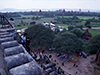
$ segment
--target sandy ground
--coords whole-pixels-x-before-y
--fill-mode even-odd
[[[77,55],[73,55],[71,56],[79,61],[75,62],[78,63],[78,67],[73,66],[74,64],[74,62],[71,58],[69,62],[64,62],[64,66],[62,66],[62,64],[63,60],[59,59],[53,51],[47,51],[43,54],[52,55],[53,59],[54,60],[59,61],[59,65],[56,66],[59,66],[64,70],[65,74],[66,75],[70,75],[68,74],[75,75],[75,72],[77,72],[77,75],[100,75],[100,70],[98,70],[94,71],[94,65],[96,68],[96,66],[100,68],[100,67],[95,64],[91,64],[90,62],[94,60],[95,60],[95,55],[89,56],[87,58],[79,57],[75,56]]]

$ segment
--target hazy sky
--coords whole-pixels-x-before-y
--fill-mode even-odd
[[[23,9],[29,9],[34,8],[38,9],[36,8],[41,9],[45,9],[60,8],[65,8],[74,9],[74,8],[78,9],[82,8],[80,9],[96,9],[100,10],[100,0],[0,0],[0,9],[7,8]]]

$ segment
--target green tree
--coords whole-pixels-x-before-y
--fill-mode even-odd
[[[29,24],[31,25],[36,24],[36,22],[34,21]]]
[[[70,31],[70,30],[74,29],[74,26],[68,26],[68,30]]]
[[[100,47],[100,34],[98,35],[97,35],[91,38],[89,42],[88,49],[89,51],[90,49],[90,54],[95,54]]]
[[[60,53],[64,53],[69,54],[73,52],[80,52],[82,49],[83,42],[79,39],[78,39],[76,35],[71,33],[64,32],[62,33],[57,35],[55,39],[54,40],[53,47],[54,47],[56,52]]]
[[[40,24],[35,25],[29,27],[29,28],[24,31],[30,36],[31,40],[31,46],[38,47],[47,47],[45,46],[51,47],[51,46],[53,42],[54,37],[55,37],[54,33],[51,29],[47,28]]]
[[[87,20],[85,24],[86,27],[91,28],[90,22],[91,24],[90,20]]]
[[[78,38],[80,38],[82,34],[82,31],[80,29],[76,28],[75,28],[70,31],[70,32],[75,34]]]

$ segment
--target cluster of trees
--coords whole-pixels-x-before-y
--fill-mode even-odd
[[[72,17],[68,18],[61,17],[63,18],[57,17],[59,18],[55,19],[57,22],[57,23],[68,24],[69,25],[70,24],[74,24],[75,25],[77,23],[81,22],[82,20],[75,16],[74,16],[71,18]]]
[[[83,32],[82,31],[82,30],[76,27],[71,29],[72,30],[59,32],[55,35],[54,33],[51,29],[47,28],[40,24],[36,24],[38,25],[33,25],[31,26],[27,29],[25,31],[31,38],[31,46],[36,47],[51,47],[55,48],[55,51],[59,53],[64,53],[68,54],[76,52],[79,52],[83,50],[87,50],[87,53],[88,51],[91,55],[92,54],[96,53],[100,46],[100,34],[93,37],[89,40],[82,39],[81,36]]]
[[[31,26],[27,29],[24,31],[30,36],[31,40],[31,46],[38,47],[51,47],[51,46],[53,42],[53,40],[55,36],[52,30],[43,26],[44,25],[39,24],[37,25],[33,25]]]
[[[67,53],[65,54],[69,54],[73,52],[79,52],[83,49],[82,48],[83,43],[82,42],[75,34],[66,32],[66,31],[59,33],[55,35],[53,31],[51,29],[47,28],[40,24],[36,25],[34,25],[25,30],[25,31],[31,38],[31,46],[38,47],[51,47],[55,48],[55,51],[59,53],[62,52]]]
[[[89,40],[87,45],[86,48],[89,52],[91,54],[95,54],[100,47],[100,34],[97,35],[93,37]]]
[[[20,17],[22,16],[18,13],[16,12],[14,13],[2,13],[6,16],[5,17],[9,18],[14,17]]]
[[[32,12],[34,11],[26,12],[8,12],[10,13],[6,12],[8,13],[2,13],[7,16],[6,17],[21,17],[21,15],[41,15],[45,17],[49,17],[62,16],[93,16],[100,17],[100,13],[90,12],[79,12],[65,11],[44,11],[38,10],[40,11],[36,11]],[[9,16],[9,15],[10,15],[11,16]]]

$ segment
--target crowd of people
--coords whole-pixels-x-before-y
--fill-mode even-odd
[[[52,55],[50,55],[43,53],[46,51],[41,49],[43,48],[40,48],[39,46],[38,50],[33,49],[37,54],[38,56],[39,54],[40,59],[39,63],[41,66],[42,68],[43,66],[43,64],[48,64],[52,62],[57,63],[55,64],[59,64],[59,61],[53,59]],[[65,75],[64,72],[60,66],[58,67],[56,66],[54,70],[55,71],[59,74],[57,75]],[[64,67],[64,62],[62,64]]]

